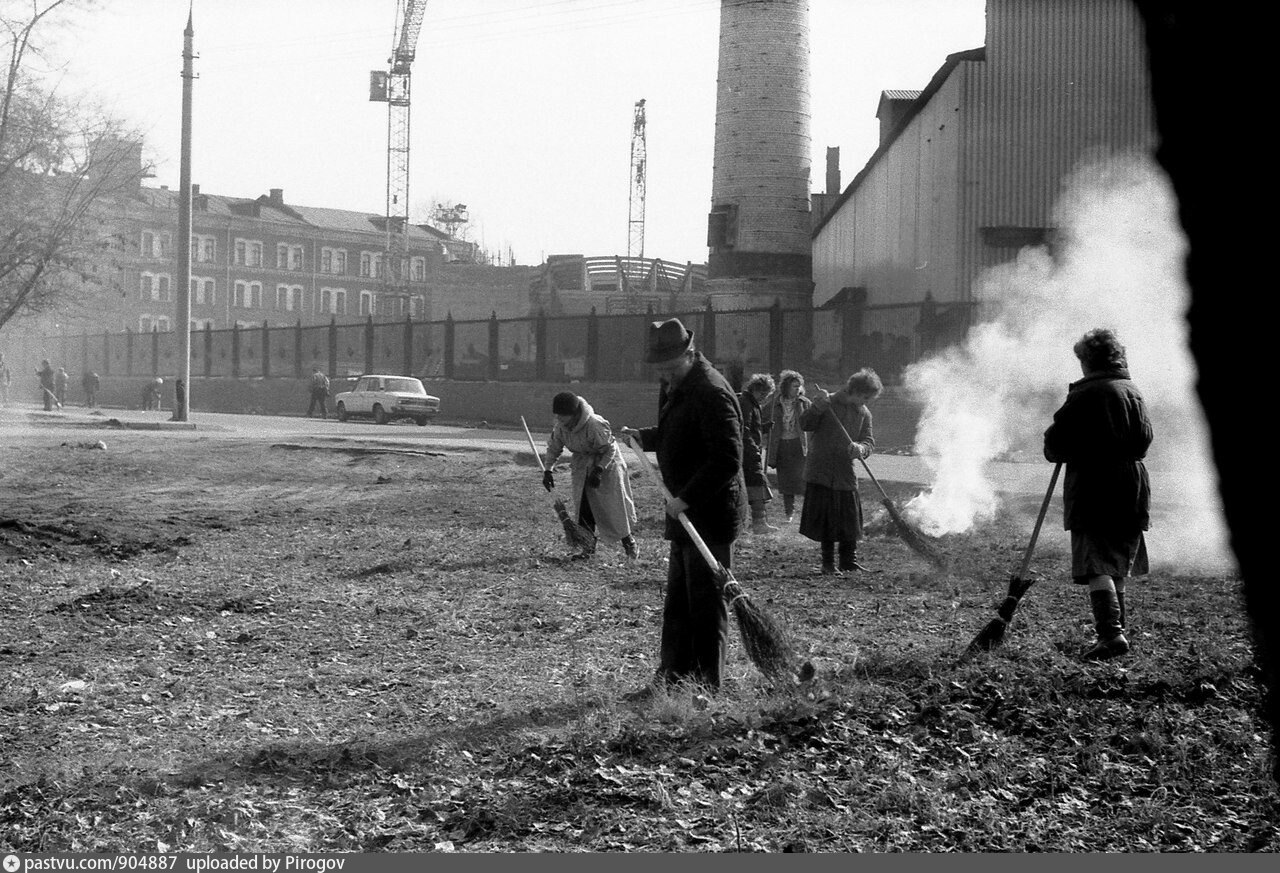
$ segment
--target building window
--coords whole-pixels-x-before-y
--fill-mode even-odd
[[[275,309],[282,311],[290,309],[289,290],[288,286],[282,284],[276,286],[276,292]]]
[[[162,302],[172,302],[171,283],[171,277],[166,274],[161,274],[156,277],[156,299]]]
[[[289,247],[285,244],[281,243],[276,245],[276,267],[279,269],[288,269],[288,255]]]
[[[333,297],[333,314],[345,316],[347,313],[347,295],[345,289],[335,289]]]
[[[289,265],[292,270],[300,271],[304,269],[304,246],[290,246],[290,258]]]
[[[142,314],[139,318],[139,330],[143,333],[148,333],[152,332],[153,324],[152,316],[148,314]]]
[[[233,306],[240,308],[246,307],[247,293],[247,283],[242,281],[237,281],[234,283],[233,300]]]
[[[263,308],[262,284],[259,282],[252,282],[248,284],[249,298],[249,306],[253,308]]]
[[[216,300],[215,289],[216,291],[216,281],[212,278],[205,278],[203,281],[204,295],[205,297],[204,302],[210,305],[215,304]]]
[[[145,313],[139,316],[139,325],[140,331],[145,333],[158,332],[167,332],[171,330],[171,319],[167,316],[155,316]]]
[[[360,307],[359,316],[370,316],[375,314],[375,300],[373,292],[369,291],[360,291]]]
[[[410,299],[411,309],[411,315],[416,318],[421,317],[425,311],[425,298],[419,296],[415,296]]]
[[[209,305],[215,303],[215,279],[204,277],[193,277],[191,281],[191,290],[192,302],[197,305]]]
[[[426,281],[426,259],[423,257],[414,257],[411,262],[412,280],[418,282]]]
[[[140,276],[140,299],[145,300],[151,300],[155,299],[155,278],[153,274],[143,272]]]
[[[158,316],[155,320],[155,327],[158,332],[167,332],[171,330],[171,322],[169,316]]]
[[[347,252],[342,249],[334,250],[334,274],[339,275],[345,275],[347,270]]]
[[[191,331],[211,330],[215,327],[213,319],[191,319],[190,324]]]
[[[171,247],[171,235],[166,232],[142,231],[141,236],[140,254],[146,258],[161,259],[170,257]]]
[[[191,249],[193,261],[208,263],[214,262],[216,258],[216,237],[209,235],[199,235],[193,234],[191,238]]]
[[[291,308],[300,312],[305,312],[304,299],[304,289],[300,286],[295,286],[290,289]]]
[[[320,271],[327,274],[333,272],[333,250],[328,248],[321,248],[321,262]]]
[[[360,260],[360,276],[366,278],[370,277],[372,274],[371,272],[372,258],[371,254],[367,252],[362,252]]]
[[[260,241],[237,238],[234,242],[234,264],[244,266],[263,266],[263,245]]]

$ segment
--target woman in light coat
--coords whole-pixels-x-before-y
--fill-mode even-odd
[[[777,489],[783,496],[783,507],[787,523],[793,522],[796,497],[805,494],[804,466],[808,450],[809,436],[801,425],[801,418],[811,405],[811,401],[804,393],[804,377],[795,370],[783,370],[780,375],[778,389],[766,403],[764,412],[768,430],[767,464],[776,470]]]
[[[555,423],[548,441],[545,462],[544,486],[550,491],[554,486],[552,467],[565,449],[571,452],[572,497],[578,522],[604,540],[621,542],[628,560],[634,560],[639,552],[631,529],[637,520],[626,463],[613,435],[610,423],[595,412],[584,399],[570,392],[563,392],[553,397],[552,410],[555,416]]]

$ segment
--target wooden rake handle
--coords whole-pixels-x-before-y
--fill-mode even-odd
[[[678,515],[679,521],[710,568],[727,580],[727,583],[738,584],[729,570],[723,566],[711,552],[683,510]],[[651,479],[658,488],[666,501],[670,501],[672,496],[643,450],[629,434],[623,434],[624,438],[635,454]]]
[[[522,415],[521,420],[523,426],[532,451],[539,464],[541,470],[545,473],[546,469],[540,453],[537,449],[524,417]]]
[[[1024,579],[1027,573],[1043,522],[1055,491],[1057,481],[1063,464],[1058,461],[1053,470],[1050,482],[1036,520],[1031,537],[1021,563],[1017,578]]]

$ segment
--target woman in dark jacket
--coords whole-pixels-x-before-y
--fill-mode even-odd
[[[1089,660],[1101,660],[1125,654],[1130,648],[1125,632],[1125,582],[1127,577],[1145,575],[1149,568],[1144,533],[1149,527],[1150,482],[1143,460],[1154,436],[1143,398],[1129,376],[1125,350],[1113,331],[1099,328],[1087,332],[1073,347],[1085,378],[1071,384],[1065,401],[1044,434],[1044,454],[1047,460],[1065,464],[1064,499],[1064,527],[1071,531],[1073,581],[1088,586],[1098,640],[1082,656]]]
[[[822,574],[864,569],[856,560],[856,546],[861,537],[863,518],[854,463],[871,455],[875,444],[872,427],[872,415],[865,405],[880,394],[884,385],[873,369],[864,368],[850,376],[842,391],[830,394],[819,387],[810,407],[801,418],[801,428],[813,435],[805,466],[806,487],[800,525],[800,534],[821,544]],[[838,570],[836,564],[837,545],[839,553]]]
[[[783,370],[779,379],[778,389],[765,404],[764,409],[768,438],[767,465],[776,470],[777,490],[783,495],[783,507],[786,523],[792,523],[794,515],[795,498],[805,492],[804,474],[805,460],[808,450],[808,435],[802,428],[800,423],[804,413],[809,409],[811,402],[804,394],[804,380],[801,374],[793,370]]]
[[[773,498],[769,487],[763,462],[764,434],[767,429],[762,412],[762,402],[774,391],[774,381],[769,374],[756,373],[750,377],[738,398],[742,413],[743,425],[742,431],[743,451],[742,468],[750,508],[753,534],[765,534],[778,531],[777,527],[769,524],[766,517],[766,503]]]

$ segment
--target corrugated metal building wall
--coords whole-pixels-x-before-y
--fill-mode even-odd
[[[1130,0],[988,0],[985,61],[981,52],[954,55],[944,64],[897,135],[882,146],[848,187],[814,236],[814,303],[821,304],[847,286],[866,287],[872,304],[920,301],[928,290],[938,302],[969,299],[973,282],[984,268],[1010,260],[1022,246],[1042,242],[1051,228],[1053,211],[1064,178],[1089,159],[1127,151],[1151,151],[1156,143],[1141,25]]]

